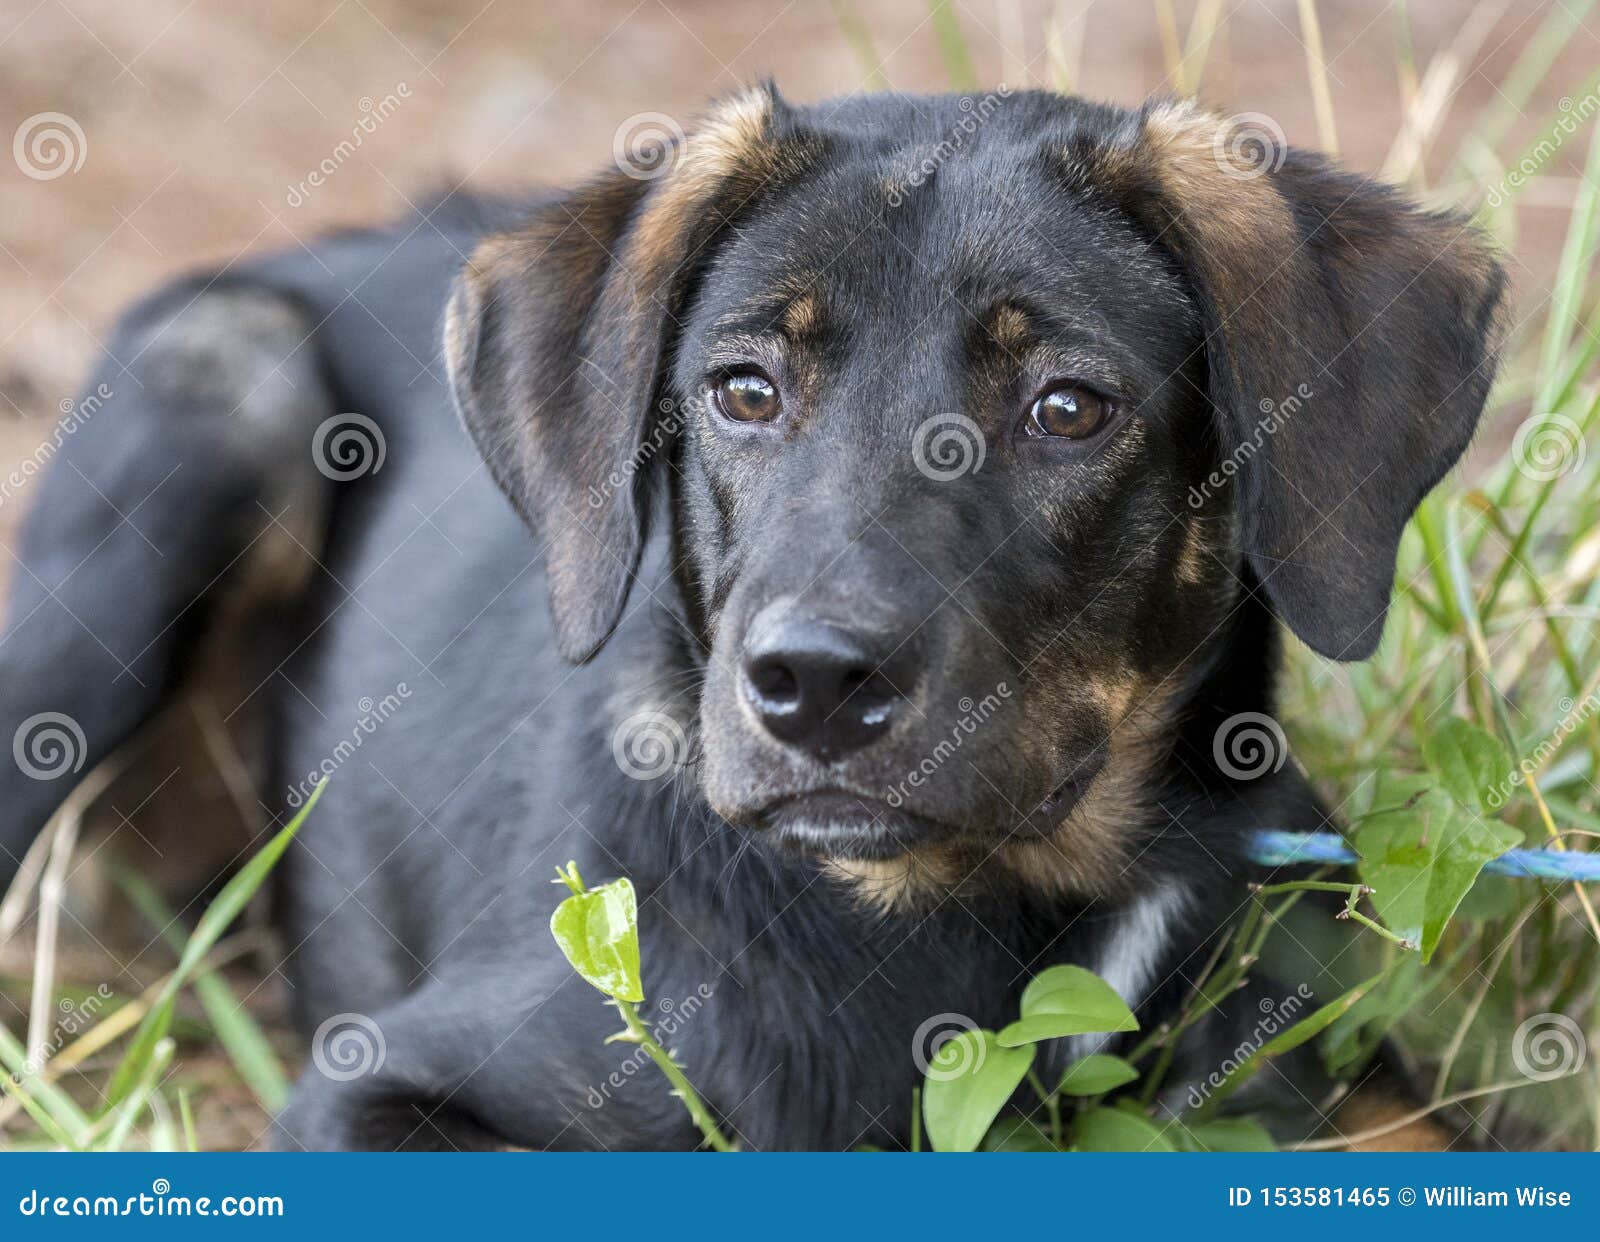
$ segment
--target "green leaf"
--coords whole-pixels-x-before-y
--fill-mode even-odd
[[[1080,1059],[1067,1068],[1057,1089],[1059,1093],[1071,1096],[1096,1096],[1137,1080],[1140,1071],[1122,1058],[1106,1054],[1091,1054]]]
[[[1063,1150],[1035,1120],[1018,1114],[1001,1118],[993,1124],[982,1143],[982,1150],[988,1152],[1058,1152]]]
[[[1485,815],[1492,815],[1504,804],[1514,769],[1513,760],[1500,740],[1462,717],[1452,717],[1427,735],[1423,742],[1423,753],[1427,763],[1447,792],[1463,806]]]
[[[1173,1152],[1175,1148],[1162,1132],[1146,1118],[1135,1113],[1114,1107],[1101,1107],[1086,1110],[1078,1115],[1073,1124],[1072,1143],[1078,1150],[1096,1152]]]
[[[1084,968],[1071,965],[1059,965],[1048,968],[1033,979],[1025,990],[1021,1000],[1019,1020],[1008,1025],[998,1035],[999,1043],[1007,1047],[1080,1034],[1138,1030],[1138,1024],[1128,1006],[1109,984]]]
[[[1269,1133],[1257,1123],[1243,1118],[1229,1118],[1188,1127],[1180,1136],[1180,1142],[1187,1150],[1203,1152],[1270,1152],[1278,1150]]]
[[[1030,1046],[1012,1049],[999,1044],[993,1032],[980,1029],[962,1032],[945,1042],[930,1062],[922,1096],[924,1124],[930,1144],[938,1151],[975,1151],[995,1119],[1008,1102],[1032,1065],[1035,1050]]]
[[[141,1022],[113,1076],[104,1104],[108,1111],[126,1099],[145,1078],[157,1050],[170,1029],[178,993],[215,944],[238,917],[256,891],[260,888],[319,800],[327,783],[323,780],[288,825],[280,831],[231,878],[198,921],[166,986]]]
[[[630,880],[623,878],[565,899],[552,914],[550,929],[558,945],[579,975],[600,991],[613,998],[637,1003],[643,1001],[637,922],[637,900]]]
[[[1358,869],[1362,881],[1374,890],[1371,899],[1383,921],[1393,931],[1419,944],[1424,962],[1430,960],[1452,915],[1486,863],[1522,841],[1521,833],[1501,823],[1481,820],[1462,810],[1441,790],[1432,786],[1404,795],[1416,786],[1414,781],[1388,781],[1378,795],[1381,810],[1364,821],[1352,841],[1361,858]]]
[[[1379,987],[1375,987],[1330,1025],[1321,1046],[1322,1063],[1335,1076],[1353,1064],[1409,1011],[1427,991],[1418,986],[1423,963],[1418,955],[1408,953],[1399,957]]]

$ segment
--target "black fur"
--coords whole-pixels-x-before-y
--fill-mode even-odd
[[[678,167],[654,182],[617,174],[513,208],[452,198],[389,230],[353,233],[176,286],[128,314],[104,373],[109,406],[66,442],[30,513],[0,658],[0,729],[58,711],[83,729],[86,765],[105,755],[169,696],[208,602],[288,526],[317,563],[261,615],[252,703],[269,717],[266,800],[285,816],[332,755],[331,784],[276,878],[295,1007],[308,1033],[336,1015],[364,1014],[383,1032],[382,1068],[351,1079],[307,1069],[279,1126],[279,1142],[310,1147],[686,1147],[698,1139],[678,1101],[606,1037],[617,1022],[549,939],[553,867],[573,857],[592,881],[627,874],[639,888],[646,989],[692,1079],[733,1134],[755,1149],[905,1142],[919,1027],[940,1013],[1002,1026],[1030,976],[1058,961],[1105,971],[1151,1025],[1171,1015],[1244,896],[1243,834],[1253,827],[1317,829],[1324,818],[1292,764],[1247,781],[1220,770],[1213,742],[1225,720],[1272,710],[1277,616],[1330,655],[1367,654],[1381,629],[1400,524],[1466,445],[1491,373],[1498,271],[1456,221],[1419,214],[1389,192],[1295,153],[1253,202],[1265,238],[1278,207],[1300,245],[1281,255],[1207,217],[1233,191],[1162,168],[1144,116],[1039,93],[977,101],[874,96],[797,109],[756,91],[728,164],[692,135]],[[886,734],[829,763],[765,734],[742,699],[745,651],[777,617],[844,631],[903,668]],[[1033,440],[1016,431],[1035,394],[1062,371],[1121,400],[1117,423],[1092,442]],[[376,419],[385,440],[383,469],[340,484],[310,468],[314,430],[347,409]],[[984,466],[948,481],[918,471],[910,441],[928,416],[959,410],[982,430]],[[0,871],[11,870],[66,786],[0,770]],[[761,366],[785,394],[780,424],[731,426],[706,392],[744,364]],[[1213,1069],[1276,986],[1262,981],[1197,1030],[1171,1086]],[[684,763],[650,780],[622,774],[620,725],[648,710]],[[1254,428],[1254,410],[1305,383],[1317,394],[1222,487],[1206,482]],[[996,710],[918,785],[903,779],[1000,686]],[[447,301],[455,393],[471,439],[456,420],[437,341]]]

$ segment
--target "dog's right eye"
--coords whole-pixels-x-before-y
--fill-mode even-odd
[[[714,390],[714,401],[719,412],[725,417],[737,422],[770,422],[778,416],[781,407],[776,387],[764,376],[757,373],[736,373],[723,378]]]

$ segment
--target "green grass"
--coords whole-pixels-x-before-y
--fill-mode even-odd
[[[320,784],[293,820],[275,833],[224,885],[186,937],[175,934],[172,918],[149,887],[135,880],[126,884],[133,902],[151,918],[177,951],[177,966],[146,995],[125,999],[76,1041],[40,1064],[31,1063],[23,1043],[3,1025],[0,1031],[0,1089],[37,1125],[37,1135],[22,1134],[8,1145],[21,1149],[42,1145],[71,1151],[178,1150],[178,1140],[166,1096],[176,1049],[174,1030],[180,997],[188,990],[194,992],[209,1020],[211,1034],[226,1048],[240,1077],[251,1086],[267,1112],[283,1106],[287,1080],[267,1041],[212,966],[210,956],[262,885],[315,806],[324,787]],[[120,1044],[123,1050],[92,1085],[93,1106],[81,1104],[60,1082],[90,1052]],[[199,1145],[187,1096],[179,1099],[185,1148]]]

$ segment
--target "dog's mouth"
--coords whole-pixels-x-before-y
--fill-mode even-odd
[[[782,797],[766,805],[753,817],[754,825],[781,847],[813,858],[860,861],[886,861],[961,838],[996,840],[1029,840],[1049,836],[1059,829],[1083,799],[1103,763],[1081,763],[1047,795],[1026,809],[1011,806],[988,834],[979,825],[932,817],[885,800],[840,789],[825,789]]]
[[[779,846],[811,857],[859,861],[885,861],[956,836],[959,829],[877,799],[838,790],[823,790],[780,799],[764,808],[757,817],[761,826]]]

